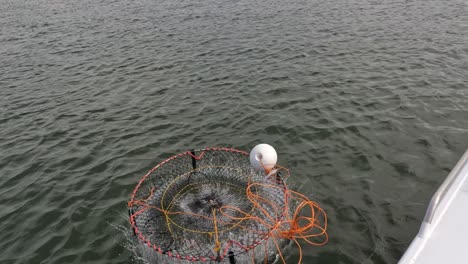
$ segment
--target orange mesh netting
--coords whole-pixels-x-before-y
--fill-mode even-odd
[[[286,263],[280,249],[291,240],[299,247],[299,264],[302,258],[300,239],[311,245],[324,245],[328,239],[326,214],[320,206],[303,195],[287,188],[285,181],[289,176],[289,170],[278,165],[268,173],[255,171],[251,166],[246,152],[228,148],[207,148],[199,151],[188,151],[172,157],[162,162],[149,171],[139,182],[134,190],[128,203],[131,227],[139,242],[152,252],[156,263],[174,263],[178,261],[244,263],[272,263],[271,256],[275,256],[281,263]]]

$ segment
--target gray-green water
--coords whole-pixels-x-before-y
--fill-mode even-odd
[[[324,207],[329,217],[329,244],[320,248],[305,247],[305,263],[396,263],[417,232],[430,197],[468,146],[468,5],[463,1],[410,0],[406,1],[233,0],[140,0],[73,1],[69,0],[0,0],[0,263],[130,263],[132,253],[125,249],[125,237],[112,225],[127,225],[126,202],[139,178],[161,159],[187,149],[211,146],[228,146],[248,150],[257,143],[266,142],[275,146],[280,156],[279,163],[292,169],[291,181]]]

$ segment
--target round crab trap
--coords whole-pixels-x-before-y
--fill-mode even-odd
[[[264,263],[285,262],[281,249],[291,241],[296,241],[299,237],[313,244],[320,245],[326,243],[326,216],[322,209],[302,195],[291,191],[287,188],[285,181],[289,174],[286,169],[276,166],[272,169],[262,170],[255,170],[250,163],[247,152],[228,148],[208,148],[197,151],[188,151],[169,158],[155,166],[137,184],[128,203],[131,227],[141,249],[143,259],[150,263]],[[320,236],[321,242],[313,241]]]

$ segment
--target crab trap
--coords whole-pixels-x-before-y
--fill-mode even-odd
[[[244,151],[228,148],[208,148],[196,151],[187,151],[171,157],[160,163],[143,176],[135,188],[128,203],[132,231],[139,246],[142,257],[150,264],[181,263],[285,263],[283,248],[290,244],[296,244],[301,254],[301,240],[314,245],[324,245],[327,240],[327,225],[325,212],[315,203],[303,195],[288,189],[285,181],[289,176],[289,170],[272,163],[276,163],[276,152],[272,148],[254,148],[250,154]]]

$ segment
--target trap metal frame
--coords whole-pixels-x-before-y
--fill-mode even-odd
[[[171,157],[158,164],[142,177],[133,191],[128,205],[131,227],[135,236],[139,242],[163,257],[192,262],[223,262],[236,263],[236,258],[256,248],[250,258],[254,259],[262,253],[270,254],[278,248],[277,242],[268,241],[275,229],[287,214],[289,199],[287,187],[280,173],[269,175],[253,170],[249,162],[247,152],[231,148],[206,148],[196,151],[187,151]]]

